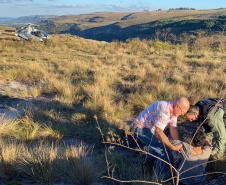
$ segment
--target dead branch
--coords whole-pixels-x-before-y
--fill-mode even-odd
[[[133,182],[140,183],[144,183],[151,184],[162,185],[162,184],[154,182],[146,181],[137,180],[133,180],[125,181],[116,179],[111,177],[105,176],[101,177],[104,178],[105,178],[113,180],[118,182],[125,183],[135,183]]]
[[[164,160],[148,152],[138,149],[134,149],[130,147],[123,145],[119,143],[107,142],[103,142],[101,143],[108,144],[109,144],[123,147],[134,151],[141,152],[141,153],[155,157],[155,158],[160,160],[164,162],[170,166],[177,172],[176,168],[174,168],[171,164]]]

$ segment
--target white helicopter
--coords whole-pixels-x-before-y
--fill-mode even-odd
[[[34,26],[38,26],[30,23],[29,23],[25,26],[20,28],[18,31],[14,32],[9,32],[5,30],[0,30],[0,34],[14,35],[21,38],[21,41],[31,40],[44,41],[45,41],[50,38],[48,34],[45,32],[41,30],[36,29],[35,27],[34,29]]]

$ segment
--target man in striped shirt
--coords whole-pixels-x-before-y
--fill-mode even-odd
[[[164,132],[165,127],[169,124],[170,134],[173,140],[179,140],[179,134],[177,128],[177,117],[186,113],[189,108],[190,104],[186,97],[181,97],[176,99],[176,100],[172,102],[164,101],[158,101],[154,103],[149,106],[134,120],[133,125],[134,131],[137,135],[138,139],[149,148],[150,155],[147,156],[147,159],[153,166],[156,161],[156,171],[157,175],[165,175],[169,169],[169,165],[153,156],[154,155],[161,159],[162,159],[168,162],[166,150],[179,151],[182,145],[173,145],[168,139]]]

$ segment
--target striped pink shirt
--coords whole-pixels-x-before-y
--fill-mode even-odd
[[[157,127],[163,130],[164,130],[167,125],[170,124],[174,127],[177,127],[177,116],[176,118],[173,114],[173,102],[161,101],[157,101],[146,108],[134,121],[134,125],[135,125],[140,128],[150,128],[153,134],[156,126]]]

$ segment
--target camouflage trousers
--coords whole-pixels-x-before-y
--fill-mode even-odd
[[[208,139],[212,142],[213,146],[212,154],[217,158],[218,158],[222,157],[225,153],[226,143],[226,139],[225,122],[224,124],[225,119],[223,118],[224,114],[224,112],[222,109],[218,108],[211,113],[209,120],[210,119],[213,123],[213,127],[212,127],[210,132],[206,132],[206,135]]]

